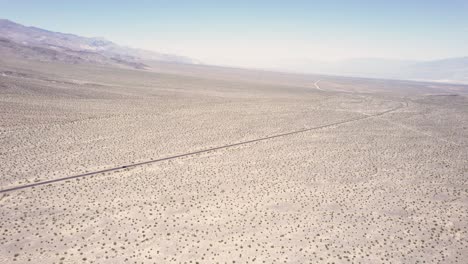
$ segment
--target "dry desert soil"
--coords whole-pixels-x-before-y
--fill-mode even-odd
[[[95,66],[19,61],[3,59],[0,65],[0,263],[468,263],[468,87],[460,85],[289,74],[189,65],[155,63],[152,70],[134,70]]]

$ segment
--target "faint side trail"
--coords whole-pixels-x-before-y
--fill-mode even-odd
[[[321,89],[319,85],[317,84],[322,80],[319,80],[314,83],[315,88],[321,91],[326,91],[322,89]]]
[[[410,126],[394,121],[392,121],[382,117],[374,115],[375,116],[370,116],[368,117],[378,118],[378,119],[386,122],[399,127],[418,134],[435,139],[435,140],[461,147],[462,146],[458,143],[445,138],[439,137],[424,131],[419,130]],[[409,106],[408,101],[409,100],[405,99],[405,108]]]
[[[393,121],[380,117],[374,117],[377,118],[380,120],[382,120],[391,124],[415,133],[418,134],[435,139],[435,140],[461,147],[461,145],[453,141],[440,137],[438,137],[424,131],[418,130],[412,127]]]
[[[107,169],[70,176],[55,179],[17,186],[0,190],[0,193],[5,193],[38,186],[45,185],[77,178],[81,178],[109,172],[118,171],[129,168],[175,159],[185,157],[192,156],[203,153],[239,146],[272,139],[307,132],[309,131],[327,128],[358,121],[374,117],[378,117],[405,107],[403,104],[402,105],[386,111],[371,115],[367,114],[362,114],[362,116],[345,120],[324,125],[315,127],[298,130],[266,137],[259,138],[251,140],[215,147],[206,149],[163,158],[155,159],[147,161],[119,166]]]

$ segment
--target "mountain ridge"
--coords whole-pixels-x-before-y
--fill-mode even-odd
[[[57,32],[32,26],[26,26],[7,19],[0,19],[0,37],[3,41],[0,42],[0,49],[5,53],[10,50],[9,55],[23,58],[32,59],[36,58],[44,61],[60,61],[70,63],[94,63],[108,65],[112,65],[142,69],[146,68],[145,60],[151,60],[189,64],[197,62],[189,58],[181,56],[150,51],[122,46],[101,37],[85,37],[74,34],[68,33]]]

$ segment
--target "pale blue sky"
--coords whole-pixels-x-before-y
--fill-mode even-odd
[[[266,67],[291,59],[331,60],[362,57],[372,57],[402,59],[421,59],[425,60],[450,57],[468,56],[468,0],[435,0],[352,1],[272,1],[126,1],[110,0],[104,1],[0,0],[0,16],[26,25],[31,25],[56,31],[73,33],[86,36],[101,36],[121,44],[153,50],[190,56],[207,63],[254,67]]]

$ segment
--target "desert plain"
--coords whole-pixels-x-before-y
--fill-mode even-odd
[[[306,75],[163,63],[152,65],[152,70],[137,70],[91,65],[72,65],[5,59],[0,62],[0,263],[468,263],[468,86],[451,84]]]

